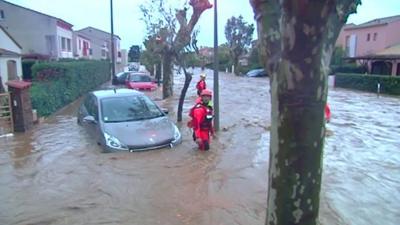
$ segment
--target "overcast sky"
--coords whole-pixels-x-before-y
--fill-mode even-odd
[[[110,32],[110,0],[7,0],[7,1],[53,16],[60,18],[74,25],[73,29],[76,30],[91,26]],[[145,36],[145,27],[144,22],[140,20],[142,16],[139,5],[151,1],[147,0],[114,0],[114,32],[122,38],[121,47],[127,49],[132,45],[137,44],[141,45]],[[352,23],[359,24],[377,18],[396,15],[400,15],[400,0],[362,0],[362,4],[358,9],[358,13],[350,16],[348,23]],[[227,42],[224,35],[224,27],[227,19],[233,16],[237,16],[242,15],[247,22],[254,23],[253,12],[248,0],[218,0],[218,10],[219,21],[218,25],[219,43]],[[213,46],[213,10],[209,9],[201,17],[198,26],[200,30],[198,46]],[[182,5],[187,1],[183,0],[167,0],[165,1],[177,6]]]

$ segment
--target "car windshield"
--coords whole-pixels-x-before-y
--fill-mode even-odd
[[[131,83],[132,82],[151,82],[151,78],[149,76],[145,75],[131,75],[129,79]]]
[[[107,123],[120,122],[124,122],[142,120],[150,119],[160,117],[164,115],[160,110],[155,103],[145,96],[123,96],[119,97],[115,97],[107,98],[101,100],[102,120]]]
[[[127,74],[125,73],[127,72],[121,72],[119,73],[115,76],[119,77]]]

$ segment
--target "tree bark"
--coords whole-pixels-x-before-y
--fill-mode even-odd
[[[173,54],[170,52],[168,52],[163,55],[163,99],[165,99],[173,95],[173,84],[172,86],[173,78],[173,71],[172,73],[173,65]]]
[[[235,75],[239,75],[239,71],[238,64],[239,66],[238,60],[239,62],[238,56],[234,55],[234,63],[233,61],[234,65],[234,71],[233,71]]]
[[[177,121],[180,122],[182,121],[182,116],[183,106],[187,91],[189,86],[192,79],[192,74],[191,74],[188,72],[187,71],[185,65],[182,66],[185,76],[185,82],[183,87],[181,93],[179,100],[177,115]]]
[[[327,95],[327,75],[331,56],[336,39],[349,14],[355,11],[356,7],[360,2],[355,0],[250,0],[253,7],[257,24],[261,46],[261,53],[265,67],[271,78],[271,131],[268,200],[266,225],[289,224],[317,224],[319,209],[319,197],[321,185],[322,163],[322,156],[325,133],[324,118],[324,111]]]

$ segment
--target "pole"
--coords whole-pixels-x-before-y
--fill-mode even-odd
[[[114,36],[113,19],[113,0],[110,0],[110,4],[111,18],[111,59],[112,75],[111,73],[112,84],[115,84],[115,53],[114,40]]]
[[[217,0],[214,0],[214,118],[215,116],[214,123],[214,127],[216,131],[219,131],[220,126],[219,125],[219,80],[218,71],[219,67],[218,48],[218,33],[217,6]]]
[[[377,92],[378,98],[380,95],[380,91],[381,87],[380,83],[377,83]]]

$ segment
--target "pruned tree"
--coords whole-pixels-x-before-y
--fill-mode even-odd
[[[319,209],[319,197],[321,185],[322,163],[322,157],[325,133],[324,118],[324,109],[327,97],[327,75],[329,68],[329,64],[336,40],[342,27],[350,14],[355,12],[360,0],[250,0],[257,21],[258,35],[261,45],[262,61],[271,79],[271,130],[269,176],[267,216],[266,225],[301,224],[313,225],[317,224]]]
[[[173,94],[173,63],[176,62],[183,68],[185,68],[183,53],[185,53],[185,48],[191,44],[191,38],[194,28],[203,12],[212,7],[208,0],[189,0],[188,4],[192,7],[192,13],[189,21],[187,18],[188,7],[184,7],[184,9],[178,10],[177,9],[174,15],[171,8],[166,6],[164,0],[151,0],[151,5],[142,5],[141,9],[143,13],[143,19],[146,23],[148,32],[150,36],[157,35],[158,46],[155,50],[155,52],[159,53],[162,57],[164,71],[163,84],[163,98],[167,98]],[[182,120],[182,107],[186,92],[191,80],[191,74],[185,70],[185,83],[181,93],[178,109],[178,121]],[[179,28],[177,31],[177,22],[179,24]]]
[[[254,25],[248,23],[244,21],[242,16],[236,17],[231,17],[227,22],[225,28],[225,36],[227,40],[230,49],[230,53],[235,70],[235,74],[239,74],[236,72],[239,71],[237,68],[239,60],[239,57],[245,53],[246,47],[249,47],[251,43],[254,30]]]
[[[151,74],[155,75],[156,78],[160,78],[160,72],[158,68],[157,70],[157,74],[155,74],[154,67],[154,65],[157,65],[157,69],[161,63],[161,56],[155,52],[155,49],[157,45],[156,40],[157,36],[150,36],[145,39],[143,43],[145,47],[145,49],[140,55],[140,63],[146,67],[150,72]]]

